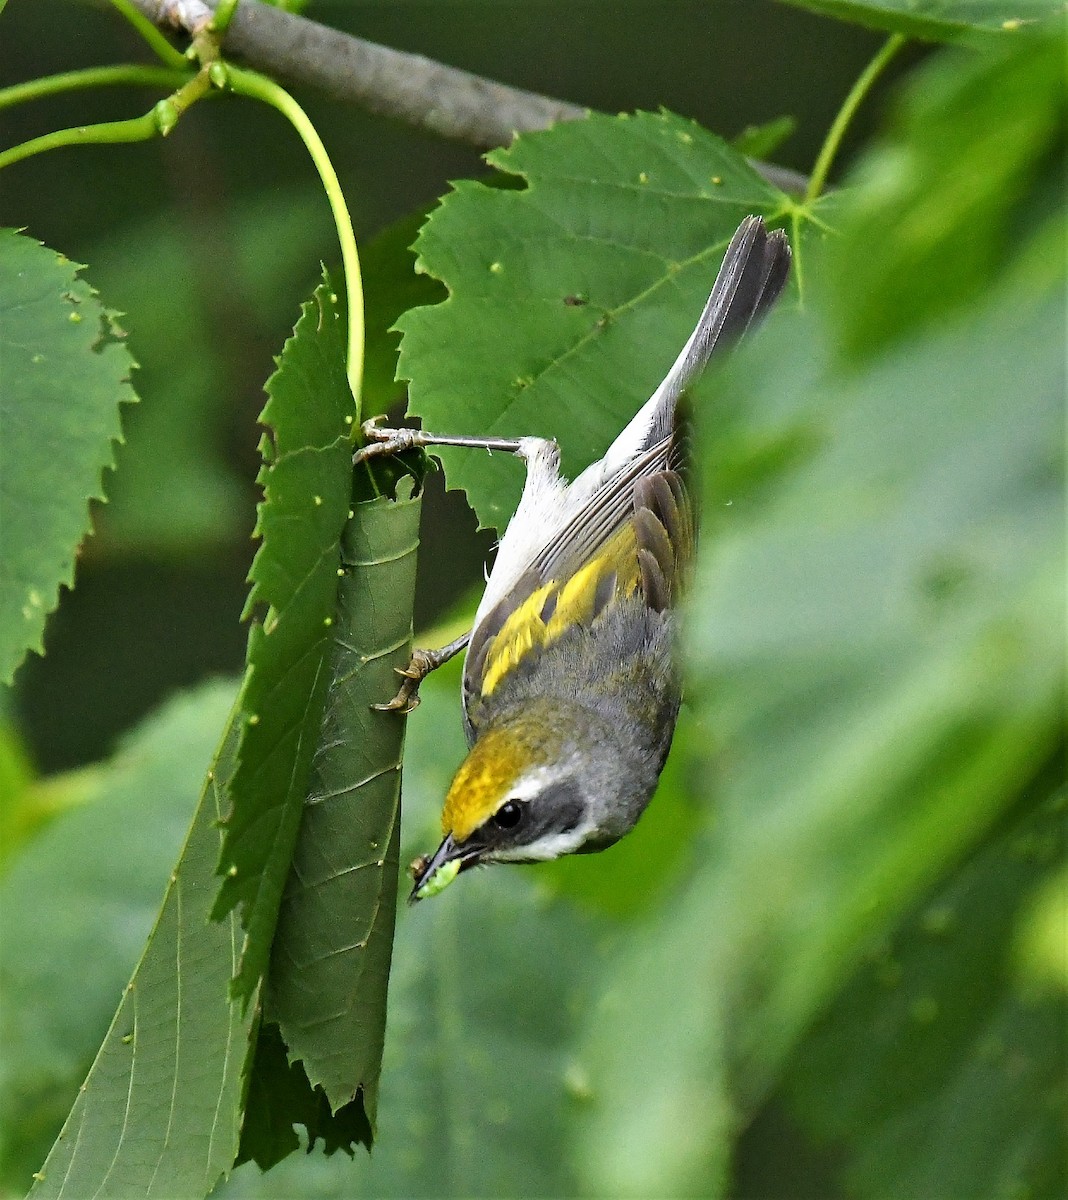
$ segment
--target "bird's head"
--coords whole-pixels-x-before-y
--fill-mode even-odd
[[[412,901],[432,896],[448,885],[461,871],[482,863],[546,861],[577,851],[597,833],[581,734],[569,714],[543,702],[529,707],[522,714],[493,725],[480,736],[459,769],[448,792],[442,815],[443,840],[433,855],[413,862],[414,885]]]

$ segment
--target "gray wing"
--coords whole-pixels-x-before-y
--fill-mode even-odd
[[[677,422],[679,401],[717,349],[732,344],[775,303],[787,279],[792,255],[786,237],[780,230],[769,235],[761,218],[752,216],[743,221],[732,238],[702,314],[681,355],[653,397],[659,400],[639,453],[619,471],[611,473],[532,561],[531,568],[540,578],[552,578],[573,562],[579,564],[591,558],[631,515],[634,484],[669,467],[685,471],[687,430]]]
[[[629,520],[634,526],[643,593],[649,606],[661,610],[668,602],[677,578],[685,576],[694,545],[692,509],[684,483],[687,435],[684,421],[678,420],[679,400],[716,350],[733,342],[770,308],[786,283],[790,264],[790,248],[783,233],[768,234],[761,217],[747,217],[735,232],[697,326],[664,381],[599,463],[595,464],[568,488],[575,501],[574,510],[546,538],[495,605],[476,623],[464,665],[464,710],[473,716],[487,663],[494,655],[493,643],[510,616],[546,582],[568,578],[597,555]]]

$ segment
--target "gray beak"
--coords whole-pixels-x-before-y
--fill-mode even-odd
[[[413,903],[437,894],[456,878],[460,871],[478,863],[480,853],[479,848],[456,843],[451,835],[447,835],[431,858],[419,864],[409,902]]]

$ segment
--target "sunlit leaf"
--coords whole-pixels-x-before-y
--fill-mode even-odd
[[[1060,762],[1055,762],[1024,803],[1026,808],[878,947],[795,1054],[784,1084],[799,1122],[822,1140],[840,1144],[849,1194],[873,1200],[911,1200],[915,1197],[1054,1196],[1065,1193],[1064,1131],[1068,1125],[1068,1086],[1061,1057],[1051,1050],[1063,1042],[1068,1007],[1065,992],[1030,992],[1014,976],[1013,945],[1022,916],[1068,847],[1065,796],[1047,794]]]

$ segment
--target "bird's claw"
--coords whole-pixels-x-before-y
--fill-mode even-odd
[[[397,693],[389,702],[372,705],[374,711],[398,712],[406,715],[418,707],[421,701],[418,690],[421,683],[437,664],[431,652],[415,648],[406,666],[394,668],[395,673],[403,677],[403,681]]]
[[[353,464],[357,465],[370,459],[398,454],[419,445],[420,431],[410,428],[389,428],[380,424],[385,418],[378,415],[362,423],[360,430],[366,443],[353,454]]]
[[[416,689],[418,685],[410,688],[408,684],[404,684],[393,698],[389,702],[372,704],[372,710],[382,712],[396,712],[406,715],[412,712],[422,701]]]
[[[393,431],[386,429],[382,424],[386,419],[385,414],[379,414],[361,422],[361,432],[366,441],[379,441],[389,437]]]

